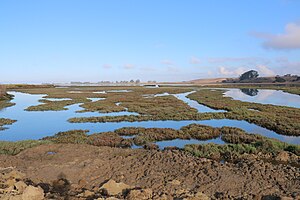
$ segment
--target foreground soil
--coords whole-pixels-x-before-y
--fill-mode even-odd
[[[0,168],[5,169],[11,167],[23,173],[25,182],[43,188],[45,197],[49,199],[94,199],[112,196],[121,199],[223,199],[300,199],[300,168],[282,164],[265,162],[253,159],[242,160],[231,163],[224,163],[203,158],[198,158],[178,150],[166,150],[162,151],[138,149],[126,149],[106,147],[99,147],[88,145],[62,144],[49,144],[28,149],[15,156],[0,155]],[[146,189],[136,193],[134,198],[134,191],[121,194],[110,194],[100,189],[107,181],[125,184],[132,189]],[[54,193],[49,188],[60,182],[63,186],[63,192]]]

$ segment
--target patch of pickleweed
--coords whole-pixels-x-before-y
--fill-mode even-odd
[[[89,139],[87,134],[86,133],[90,131],[86,130],[69,130],[71,131],[60,132],[56,134],[53,136],[49,136],[42,139],[43,140],[51,141],[55,143],[64,143],[81,144],[87,144]]]
[[[52,141],[42,140],[44,141],[38,140],[26,140],[22,141],[13,142],[5,141],[0,141],[0,154],[13,155],[15,155],[26,149],[41,145],[46,144],[50,144],[51,142]]]

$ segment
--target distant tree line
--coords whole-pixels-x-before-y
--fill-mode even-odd
[[[103,85],[108,84],[139,84],[141,83],[140,79],[135,79],[137,80],[130,79],[132,80],[127,81],[129,80],[113,81],[100,81],[95,83],[91,82],[71,82],[71,84],[105,84]],[[156,83],[156,81],[149,81],[146,83]]]

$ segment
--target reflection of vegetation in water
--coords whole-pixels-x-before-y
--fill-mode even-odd
[[[239,90],[242,90],[240,91],[247,95],[252,96],[256,96],[257,95],[259,91],[257,89],[251,88],[243,88]]]
[[[9,102],[13,99],[13,95],[6,94],[2,96],[0,96],[0,110],[4,108],[9,107],[14,105],[16,104]]]
[[[13,98],[13,96],[5,93],[6,94],[3,94],[0,98],[0,110],[1,110],[8,107],[16,105],[15,104],[10,102]],[[5,129],[2,127],[5,125],[10,125],[17,121],[15,120],[3,118],[0,118],[0,131]]]
[[[214,85],[206,86],[204,87],[213,88],[247,88],[262,89],[279,90],[283,90],[281,91],[286,92],[292,94],[300,95],[300,86],[299,84],[295,85],[291,84],[276,84],[272,85],[268,84],[249,84],[245,85],[233,84],[223,84],[221,85]]]

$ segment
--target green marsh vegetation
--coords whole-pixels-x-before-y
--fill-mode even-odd
[[[45,141],[49,141],[53,143],[77,144],[88,144],[96,146],[100,146],[121,147],[131,147],[132,143],[132,141],[123,138],[114,132],[106,132],[95,134],[89,135],[87,134],[88,130],[70,130],[72,131],[60,132],[58,133],[53,136],[46,137],[41,140]]]
[[[0,131],[6,129],[2,127],[5,125],[10,125],[14,123],[15,122],[17,121],[15,120],[4,118],[0,118]]]
[[[274,131],[280,134],[287,135],[293,135],[300,136],[300,109],[282,106],[268,105],[261,104],[255,103],[243,102],[238,100],[234,100],[229,97],[223,97],[224,90],[218,90],[214,91],[207,89],[203,89],[189,95],[188,98],[198,101],[199,103],[215,109],[223,109],[229,112],[224,113],[225,117],[230,119],[243,120],[256,124]]]
[[[67,110],[66,106],[68,106],[79,103],[87,102],[89,100],[85,99],[64,100],[58,101],[54,101],[42,99],[38,101],[42,103],[38,105],[31,106],[25,109],[27,111],[56,111]]]
[[[30,148],[44,144],[48,144],[52,142],[49,141],[33,140],[26,140],[22,141],[13,142],[5,141],[0,141],[0,154],[11,155],[15,155],[26,149]]]
[[[246,154],[261,154],[263,157],[268,156],[276,157],[280,152],[285,151],[289,152],[295,155],[299,161],[300,151],[300,146],[288,144],[275,139],[271,139],[257,134],[249,134],[242,130],[237,128],[229,127],[223,127],[220,129],[221,133],[221,137],[223,141],[227,142],[227,144],[221,145],[212,143],[199,145],[198,144],[188,145],[184,146],[184,150],[191,153],[196,156],[209,158],[228,159],[233,159],[239,158]]]
[[[180,139],[191,139],[206,140],[215,138],[220,137],[221,133],[220,129],[198,124],[189,124],[191,125],[183,126],[180,130],[176,130],[171,128],[152,128],[130,127],[126,127],[115,130],[115,134],[116,133],[121,136],[135,136],[133,139],[134,144],[139,146],[144,145],[148,143],[167,140]]]
[[[246,133],[246,132],[240,129],[232,127],[213,128],[213,127],[196,124],[190,124],[178,130],[167,128],[144,128],[132,127],[120,128],[113,132],[95,133],[97,134],[88,135],[86,130],[75,130],[63,132],[60,132],[53,136],[43,138],[42,140],[33,140],[14,142],[0,142],[0,154],[15,155],[25,149],[45,144],[84,144],[98,146],[105,146],[123,148],[129,148],[134,144],[139,146],[152,144],[158,141],[177,139],[196,139],[203,140],[220,137],[227,143],[223,145],[213,144],[214,143],[204,144],[186,145],[182,150],[197,156],[220,160],[221,159],[231,161],[242,158],[247,158],[249,154],[257,155],[260,159],[268,158],[275,159],[276,156],[283,151],[289,152],[293,157],[292,162],[298,162],[300,154],[300,145],[291,145],[277,140],[264,137],[260,135]],[[135,136],[132,138],[124,138],[121,136]]]

